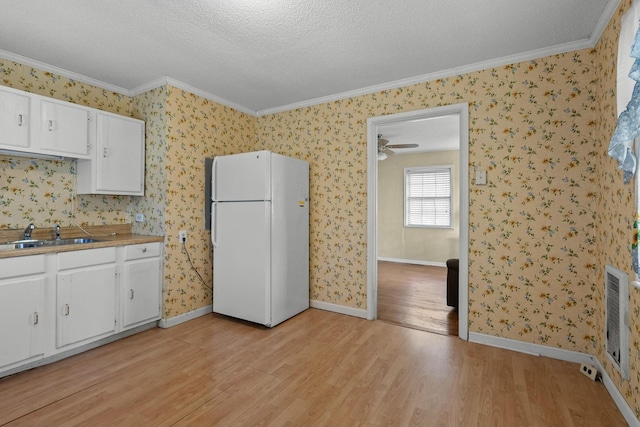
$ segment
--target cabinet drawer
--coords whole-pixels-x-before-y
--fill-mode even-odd
[[[0,259],[0,279],[29,275],[42,274],[45,272],[45,255],[34,255],[30,256],[26,256]]]
[[[127,245],[125,248],[125,261],[154,257],[160,256],[160,243],[145,243],[147,244]]]
[[[95,265],[111,263],[115,263],[116,257],[116,247],[106,247],[108,248],[88,249],[86,250],[58,253],[58,270],[64,270]]]

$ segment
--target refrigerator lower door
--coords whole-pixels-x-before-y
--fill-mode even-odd
[[[271,202],[240,202],[216,203],[213,228],[215,232],[213,298],[213,311],[218,313],[261,324],[271,327],[271,226]]]

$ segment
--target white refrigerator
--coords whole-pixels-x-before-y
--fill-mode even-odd
[[[255,152],[215,157],[212,164],[212,183],[211,236],[213,247],[213,312],[253,322],[272,327],[309,308],[309,164],[305,161],[284,156],[268,151]]]

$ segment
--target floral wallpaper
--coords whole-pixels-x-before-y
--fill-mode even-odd
[[[128,223],[127,208],[131,197],[113,196],[75,195],[75,162],[70,160],[44,160],[13,156],[0,155],[0,228],[23,228],[32,221],[38,227],[49,227],[56,223],[65,226],[72,226],[71,219],[80,224],[98,225],[103,224]],[[131,115],[131,98],[20,64],[0,58],[0,85],[17,89],[124,115]]]
[[[167,135],[165,161],[165,181],[157,183],[166,186],[164,227],[165,233],[165,284],[163,317],[168,318],[189,312],[212,303],[210,286],[212,282],[212,255],[209,230],[205,230],[204,205],[210,201],[204,193],[205,179],[204,158],[253,150],[255,127],[254,117],[168,85],[166,100],[166,117]],[[198,273],[204,278],[204,284],[191,267],[184,249],[177,239],[179,230],[186,230],[188,237],[186,248]]]
[[[68,220],[74,208],[78,222],[90,224],[132,222],[135,212],[144,213],[148,221],[133,226],[137,232],[165,235],[164,319],[178,316],[211,303],[211,251],[208,231],[204,229],[204,158],[263,148],[310,161],[311,210],[310,285],[313,300],[366,309],[367,189],[366,120],[370,117],[463,102],[469,103],[469,167],[488,170],[488,186],[476,186],[470,181],[469,331],[597,355],[637,416],[640,412],[640,328],[635,324],[640,315],[639,295],[631,291],[631,381],[622,380],[604,357],[604,265],[610,263],[630,272],[629,260],[630,231],[633,217],[633,186],[624,186],[614,161],[605,154],[615,123],[615,63],[620,17],[632,0],[624,0],[595,48],[562,54],[259,117],[253,117],[171,86],[154,89],[133,99],[0,59],[0,84],[144,119],[147,124],[147,169],[145,198],[80,196],[72,208],[74,163],[0,156],[0,228],[22,228],[29,220],[41,225]],[[205,284],[194,272],[177,237],[178,230],[187,230],[189,236],[186,248]]]
[[[165,222],[165,216],[167,192],[167,168],[166,163],[167,141],[167,125],[166,102],[167,90],[165,86],[149,91],[133,98],[135,115],[145,120],[145,197],[133,197],[128,209],[128,218],[135,218],[136,213],[143,213],[145,222],[133,222],[132,231],[139,234],[166,235]]]
[[[469,288],[470,331],[580,351],[594,352],[596,344],[592,296],[595,274],[594,233],[595,187],[593,183],[595,116],[591,108],[593,101],[594,54],[590,49],[351,98],[258,118],[258,147],[308,159],[311,164],[311,287],[312,299],[366,309],[366,119],[374,116],[464,102],[470,104],[470,167],[488,170],[488,186],[470,186],[470,267]]]
[[[366,117],[356,110],[352,100],[341,100],[333,102],[257,118],[258,150],[267,149],[281,154],[306,160],[310,163],[310,299],[366,309],[366,235],[367,231],[366,158]]]
[[[617,122],[616,87],[618,37],[620,32],[621,17],[631,5],[631,0],[623,0],[596,47],[597,62],[596,76],[594,80],[597,84],[597,95],[595,100],[597,123],[597,134],[595,149],[595,157],[598,161],[593,178],[597,189],[596,225],[597,231],[594,248],[597,261],[597,265],[593,296],[595,314],[594,319],[598,345],[596,349],[596,355],[637,416],[640,417],[640,326],[638,322],[640,318],[640,296],[635,288],[630,287],[629,294],[630,338],[630,381],[624,381],[605,355],[605,312],[604,267],[607,264],[613,265],[628,273],[630,280],[635,280],[631,264],[632,225],[635,218],[634,191],[637,190],[633,184],[623,185],[622,174],[617,168],[617,163],[606,155],[607,150]]]

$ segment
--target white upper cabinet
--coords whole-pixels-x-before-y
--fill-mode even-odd
[[[90,121],[93,109],[2,86],[0,86],[0,149],[12,151],[26,156],[30,154],[89,159]]]
[[[23,149],[29,147],[30,97],[24,93],[15,90],[0,88],[0,148],[9,149]]]
[[[96,137],[95,148],[91,150],[91,160],[78,162],[78,194],[110,194],[140,196],[144,196],[145,136],[145,123],[140,120],[101,111],[96,111]]]
[[[89,158],[89,131],[90,109],[69,103],[46,99],[40,99],[38,116],[40,149],[44,152],[64,156],[78,158]]]
[[[102,194],[140,196],[144,196],[145,154],[145,122],[140,120],[34,94],[0,85],[0,152],[29,157],[51,156],[78,159],[77,189],[79,194]]]

